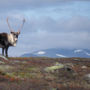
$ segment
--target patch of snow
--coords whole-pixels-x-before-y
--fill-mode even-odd
[[[41,51],[40,51],[36,53],[42,55],[46,53],[47,52]]]
[[[86,55],[90,56],[90,53],[86,52]]]
[[[73,53],[79,53],[83,51],[84,50],[78,49],[73,51],[75,52]]]
[[[61,54],[56,54],[56,56],[63,57],[67,57]]]

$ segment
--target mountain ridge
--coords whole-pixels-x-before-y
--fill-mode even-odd
[[[63,57],[61,58],[75,57],[88,58],[90,58],[90,50],[88,49],[65,49],[55,48],[51,48],[53,49],[48,49],[35,51],[31,53],[27,53],[20,56],[23,57],[45,57],[58,58]]]

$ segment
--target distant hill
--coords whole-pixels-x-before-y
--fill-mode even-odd
[[[51,49],[41,50],[30,53],[27,53],[20,56],[23,57],[48,57],[57,58],[61,57],[65,58],[70,57],[79,57],[86,58],[90,58],[90,50],[86,49],[63,49],[57,48],[53,48]]]

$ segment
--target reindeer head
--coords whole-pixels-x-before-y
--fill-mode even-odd
[[[17,40],[18,42],[18,37],[20,33],[20,31],[22,28],[24,24],[25,20],[24,18],[23,21],[23,22],[17,32],[13,32],[15,31],[10,27],[10,25],[8,21],[8,17],[7,19],[7,23],[10,30],[10,34],[8,36],[9,43],[13,46],[16,46]]]

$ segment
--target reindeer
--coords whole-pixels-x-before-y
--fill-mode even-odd
[[[10,34],[6,33],[0,33],[0,48],[2,48],[2,54],[4,57],[4,50],[5,52],[5,56],[8,57],[8,50],[10,46],[16,46],[19,34],[20,34],[20,31],[24,24],[25,20],[24,18],[23,21],[23,22],[17,32],[14,32],[14,31],[11,27],[8,21],[8,17],[7,19],[7,23],[10,30]]]

